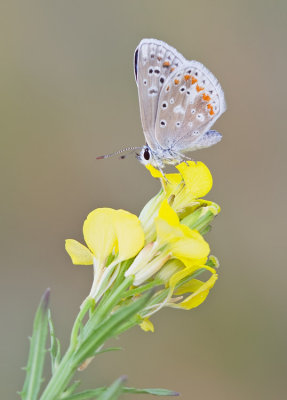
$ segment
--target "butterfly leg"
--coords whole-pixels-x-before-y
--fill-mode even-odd
[[[163,168],[158,167],[158,168],[161,173],[166,184],[169,184],[170,183],[162,169]]]

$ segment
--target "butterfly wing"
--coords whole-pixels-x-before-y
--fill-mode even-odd
[[[215,143],[217,139],[214,135],[208,135],[204,139],[203,136],[225,110],[226,106],[223,91],[219,83],[212,73],[200,63],[196,61],[187,61],[184,65],[177,69],[173,75],[168,78],[164,84],[159,97],[157,117],[155,127],[155,137],[160,146],[165,149],[171,149],[177,152],[182,152],[195,150],[204,147],[208,147]]]
[[[160,93],[165,82],[170,75],[179,67],[183,65],[185,61],[184,57],[173,48],[165,43],[161,41],[153,39],[143,39],[139,44],[135,52],[134,62],[135,78],[137,83],[141,118],[143,129],[147,144],[154,150],[158,145],[155,138],[155,125]]]

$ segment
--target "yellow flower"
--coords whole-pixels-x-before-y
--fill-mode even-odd
[[[204,196],[211,190],[213,181],[212,180],[212,176],[209,170],[205,164],[201,162],[187,161],[175,166],[180,173],[168,174],[164,177],[160,171],[149,165],[147,167],[153,177],[160,178],[165,193],[165,197],[168,198],[172,195],[174,196],[174,201],[172,205],[176,212],[192,204],[194,200]]]
[[[156,231],[156,241],[145,246],[141,252],[137,256],[125,274],[126,277],[133,275],[135,276],[134,285],[138,286],[151,277],[161,269],[169,259],[174,258],[178,259],[184,262],[187,266],[204,264],[210,251],[208,243],[204,239],[197,231],[191,229],[185,225],[181,224],[176,212],[171,208],[165,199],[161,205],[158,215],[155,221]]]
[[[142,330],[154,332],[154,328],[148,317],[166,306],[188,310],[198,306],[204,301],[217,279],[216,269],[218,265],[217,259],[210,255],[210,248],[203,236],[210,227],[210,223],[220,211],[220,207],[214,203],[200,198],[208,193],[212,186],[212,177],[208,168],[201,162],[188,162],[177,165],[178,173],[164,175],[151,166],[147,166],[152,176],[161,179],[162,187],[159,193],[147,203],[138,217],[126,211],[107,208],[96,209],[89,214],[83,225],[83,232],[86,246],[73,239],[66,240],[66,249],[74,264],[93,265],[94,277],[90,295],[97,303],[108,289],[113,293],[113,288],[121,288],[124,304],[134,300],[152,288],[156,291],[137,317]],[[207,272],[212,275],[205,282],[198,279],[201,272]]]
[[[109,278],[108,274],[112,272],[113,268],[120,262],[134,257],[140,251],[144,244],[144,233],[138,217],[124,210],[116,210],[108,208],[99,208],[90,213],[84,223],[83,228],[84,237],[87,247],[72,239],[66,239],[66,249],[74,264],[87,265],[94,264],[94,283],[90,294],[95,297],[98,292],[101,284],[105,278]],[[113,255],[114,259],[112,263],[105,269],[109,255]]]
[[[168,174],[164,176],[162,173],[149,164],[147,168],[150,172],[152,176],[161,180],[162,188],[158,195],[149,201],[142,211],[139,217],[143,225],[147,242],[155,239],[155,227],[153,221],[157,217],[161,204],[163,200],[168,200],[170,204],[175,211],[181,218],[185,216],[187,209],[189,214],[198,208],[204,205],[207,207],[211,206],[219,212],[219,208],[216,204],[199,199],[199,197],[205,196],[210,190],[212,186],[212,176],[206,165],[201,162],[186,161],[176,166],[179,172],[179,173]]]
[[[193,230],[181,223],[175,211],[171,207],[165,199],[160,208],[158,216],[155,221],[157,236],[157,241],[160,243],[168,243],[171,252],[174,258],[186,260],[190,260],[190,263],[205,262],[210,251],[209,245],[199,233],[195,230]]]
[[[188,296],[180,302],[170,302],[168,305],[175,308],[181,308],[189,310],[198,306],[205,300],[210,290],[214,285],[218,277],[218,276],[212,268],[208,268],[206,265],[204,266],[198,266],[199,268],[203,267],[209,269],[212,273],[211,277],[205,282],[201,281],[197,279],[192,279],[175,289],[177,284],[184,278],[195,271],[191,268],[186,268],[172,276],[169,282],[170,289],[176,296],[180,296],[189,293],[189,296]]]

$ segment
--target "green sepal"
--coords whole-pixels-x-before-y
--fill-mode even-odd
[[[206,261],[206,265],[207,265],[213,268],[219,268],[220,264],[218,258],[216,256],[212,255],[210,255],[207,262]]]
[[[42,375],[45,357],[46,349],[45,349],[48,330],[48,305],[50,293],[50,289],[47,289],[43,295],[35,315],[33,327],[33,332],[30,344],[30,349],[28,359],[26,378],[21,393],[22,400],[35,400],[37,399],[41,384],[43,382]]]
[[[211,231],[212,227],[211,225],[208,225],[206,226],[199,231],[200,232],[202,236],[204,236]]]
[[[195,229],[202,234],[206,233],[206,228],[213,219],[214,219],[215,215],[208,207],[201,207],[196,210],[181,220],[181,223],[185,224],[187,226],[191,229]]]
[[[54,326],[52,321],[51,314],[50,310],[48,310],[48,320],[50,335],[50,346],[49,350],[51,358],[51,367],[52,375],[54,372],[59,364],[61,356],[60,341],[56,338]]]

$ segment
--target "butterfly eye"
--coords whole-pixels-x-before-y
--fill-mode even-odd
[[[149,160],[150,158],[150,154],[149,149],[146,148],[144,152],[144,158],[145,160]]]

